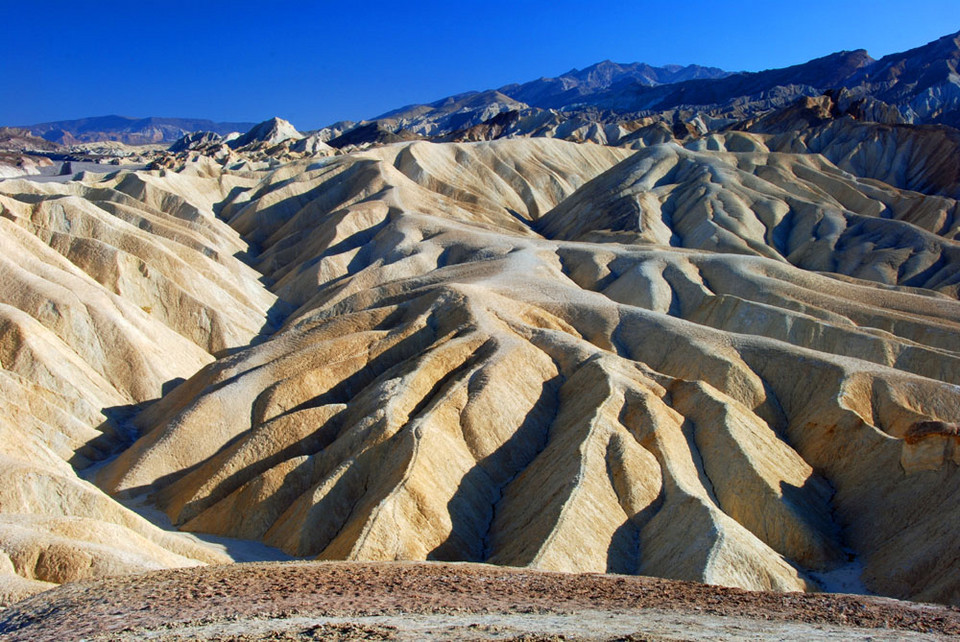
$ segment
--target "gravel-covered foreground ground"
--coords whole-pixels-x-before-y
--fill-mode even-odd
[[[352,563],[292,562],[243,564],[172,570],[65,585],[18,603],[0,613],[0,637],[6,640],[196,640],[316,639],[333,640],[529,640],[870,639],[874,640],[943,639],[960,635],[960,609],[861,596],[763,593],[644,577],[561,574],[469,564],[425,563]]]

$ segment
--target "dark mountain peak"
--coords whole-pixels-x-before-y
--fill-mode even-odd
[[[848,80],[853,73],[872,64],[876,61],[863,48],[850,51],[843,51],[811,62],[822,61],[823,65],[814,66],[815,71],[823,71],[823,78],[822,83],[828,85],[836,85]]]
[[[782,88],[792,88],[790,92],[818,93],[842,84],[860,69],[874,62],[865,50],[838,52],[790,67],[753,72],[741,72],[718,78],[696,77],[685,81],[653,86],[640,79],[614,86],[593,98],[593,104],[603,108],[619,111],[641,111],[673,109],[680,106],[717,105],[742,97],[761,95]]]
[[[515,101],[498,90],[488,90],[483,92],[472,92],[445,99],[431,105],[436,107],[447,106],[455,106],[461,108],[465,107],[472,108],[492,102],[504,102],[511,103]]]
[[[645,63],[616,63],[609,60],[605,60],[586,68],[574,76],[580,78],[609,82],[614,76],[635,71],[653,69]]]
[[[898,57],[903,57],[910,58],[919,57],[942,56],[960,50],[960,32],[946,35],[919,47],[897,54],[892,54],[883,58]]]
[[[386,131],[362,130],[351,135],[362,142],[384,141],[406,130],[419,136],[438,138],[453,136],[471,140],[510,135],[554,135],[579,137],[586,126],[618,124],[654,116],[689,126],[688,120],[703,117],[696,128],[702,133],[793,105],[801,98],[819,99],[826,92],[842,97],[842,112],[858,120],[887,123],[932,123],[956,126],[960,121],[960,33],[955,33],[913,50],[874,60],[865,49],[842,50],[788,67],[749,72],[730,73],[714,67],[673,64],[657,66],[639,62],[623,63],[608,59],[552,77],[502,86],[498,89],[459,94],[427,104],[409,106],[384,115]],[[784,116],[792,122],[819,117],[815,108]],[[595,137],[604,142],[620,138],[614,130],[604,131]]]

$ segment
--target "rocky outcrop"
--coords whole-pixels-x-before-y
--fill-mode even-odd
[[[40,151],[56,151],[61,147],[55,143],[51,142],[39,137],[32,135],[28,129],[4,127],[0,127],[0,150],[21,152]]]
[[[221,136],[214,132],[201,132],[188,133],[168,148],[171,153],[178,153],[193,150],[198,150],[206,148],[212,145],[217,145],[221,144],[223,140]]]
[[[55,163],[44,157],[40,157],[29,154],[6,152],[0,151],[0,179],[11,178],[15,178],[23,176],[38,175],[46,168],[52,168]]]
[[[354,149],[419,139],[421,136],[409,131],[381,121],[367,123],[360,123],[328,141],[330,147],[338,149]]]
[[[289,122],[280,118],[275,117],[256,125],[243,135],[238,138],[231,140],[228,144],[234,149],[247,147],[255,145],[260,146],[274,146],[289,140],[298,140],[304,137]]]
[[[334,148],[327,144],[326,140],[322,134],[318,133],[314,133],[295,141],[290,147],[291,152],[312,156],[323,156],[334,155],[336,152]]]

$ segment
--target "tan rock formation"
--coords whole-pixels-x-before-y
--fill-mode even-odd
[[[266,315],[275,300],[257,280],[258,275],[234,257],[247,248],[235,233],[215,220],[212,207],[232,190],[252,184],[230,176],[187,172],[163,177],[148,173],[92,176],[82,182],[62,184],[7,181],[0,183],[0,240],[4,278],[0,282],[0,408],[0,458],[3,462],[0,489],[0,548],[23,580],[11,580],[10,596],[47,585],[30,581],[57,582],[116,572],[230,560],[225,554],[159,529],[78,478],[74,470],[101,458],[128,440],[126,419],[138,405],[161,396],[170,382],[185,378],[213,359],[212,353],[248,344],[267,323]]]
[[[857,177],[818,155],[769,152],[767,134],[733,132],[693,150],[670,144],[629,150],[543,139],[464,144],[407,143],[288,164],[268,173],[237,175],[208,162],[177,174],[127,174],[2,200],[11,251],[46,257],[30,274],[69,273],[72,290],[120,313],[67,323],[16,296],[53,279],[33,277],[0,293],[22,335],[0,357],[10,386],[37,408],[7,430],[49,434],[61,414],[73,418],[74,442],[30,437],[65,480],[73,472],[62,461],[97,430],[100,409],[156,397],[164,376],[187,379],[129,419],[140,438],[97,472],[96,483],[112,495],[151,492],[158,506],[182,529],[259,540],[294,555],[334,559],[433,559],[482,561],[559,570],[639,573],[767,590],[816,590],[829,573],[857,559],[867,588],[883,594],[951,602],[960,600],[954,557],[960,546],[956,425],[960,420],[960,319],[956,201]],[[63,201],[61,234],[98,223],[97,232],[184,290],[183,319],[148,315],[137,297],[166,290],[127,269],[111,269],[136,285],[122,285],[83,253],[64,252],[43,233],[61,211],[45,200]],[[106,361],[69,333],[78,327],[119,328],[125,319],[139,329],[140,360]],[[235,265],[231,255],[245,250],[233,231],[261,250],[252,261],[275,295],[296,310],[265,340],[254,340],[273,300],[250,270]],[[94,210],[107,201],[114,219],[137,214],[155,234],[118,236]],[[106,520],[184,558],[208,560],[113,516]],[[121,568],[119,560],[90,553],[101,540],[85,535],[69,559],[92,555],[98,569]],[[11,544],[5,550],[22,577],[43,579],[19,561],[33,554]],[[78,376],[63,377],[45,360],[48,348]],[[125,325],[108,334],[117,346],[134,345]],[[41,520],[35,528],[62,538],[62,526]],[[191,334],[202,312],[219,323]],[[158,247],[175,254],[186,264],[160,261]],[[20,352],[36,356],[18,370]],[[247,342],[244,349],[208,355]]]
[[[111,492],[151,485],[171,518],[185,528],[259,538],[292,554],[354,559],[472,559],[567,570],[621,570],[761,588],[800,589],[817,585],[808,573],[843,565],[851,551],[867,563],[866,579],[873,590],[909,595],[924,567],[957,545],[950,535],[918,548],[913,560],[895,569],[885,542],[910,542],[929,526],[919,511],[914,522],[888,523],[889,495],[913,505],[958,491],[948,450],[941,467],[910,476],[900,464],[904,433],[919,420],[951,421],[957,405],[957,300],[795,269],[760,217],[781,217],[800,229],[807,209],[835,207],[841,217],[872,219],[873,203],[883,202],[908,217],[922,197],[854,180],[818,157],[693,152],[671,147],[643,150],[620,163],[606,149],[549,141],[506,141],[492,144],[439,146],[423,143],[385,148],[325,164],[314,173],[289,168],[276,172],[258,198],[224,208],[235,226],[265,248],[259,266],[300,310],[271,341],[213,365],[136,420],[147,434],[98,478]],[[657,182],[700,219],[689,238],[724,238],[701,251],[672,247],[668,240],[683,223],[651,208],[647,227],[623,203],[660,198]],[[882,220],[905,235],[930,237],[949,270],[955,243],[895,218]],[[557,171],[564,153],[583,168],[592,149],[607,156],[590,177]],[[680,172],[715,177],[713,191],[684,185]],[[610,229],[637,245],[583,243]],[[538,163],[504,158],[535,145]],[[738,198],[756,206],[719,215]],[[869,464],[849,463],[855,452],[869,453]],[[884,272],[864,270],[858,274],[888,281]],[[955,294],[949,278],[941,291]]]

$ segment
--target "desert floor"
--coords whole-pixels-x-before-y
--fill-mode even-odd
[[[549,573],[474,564],[414,563],[291,562],[242,564],[170,570],[68,584],[0,610],[0,637],[11,640],[193,640],[316,639],[429,640],[452,639],[485,640],[735,640],[840,639],[887,640],[946,639],[960,634],[960,609],[873,597],[829,594],[763,593],[636,576]]]

